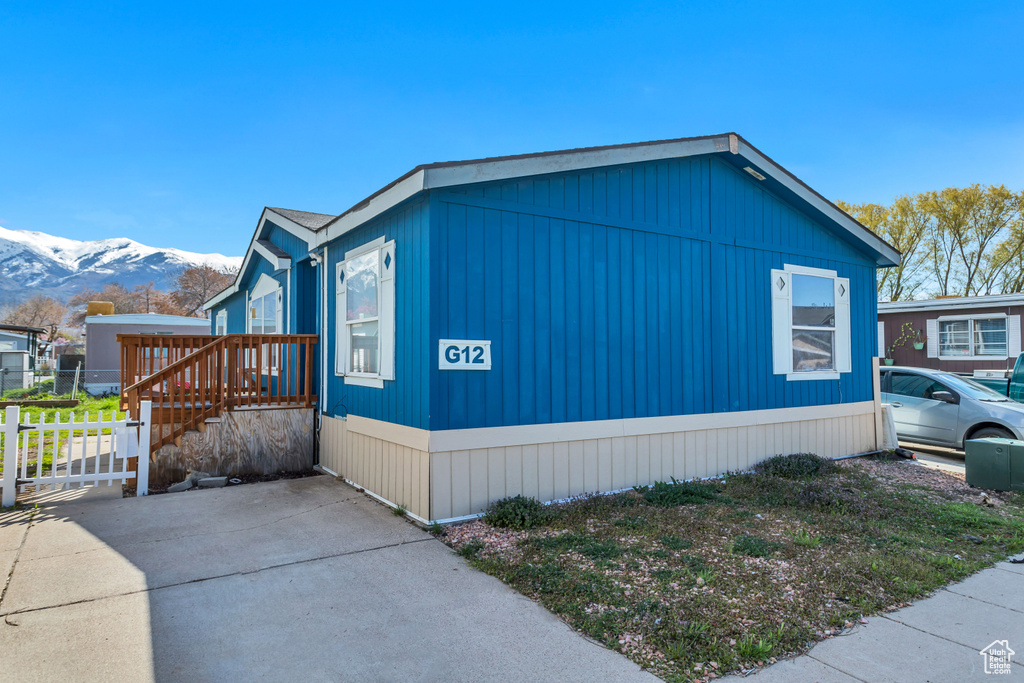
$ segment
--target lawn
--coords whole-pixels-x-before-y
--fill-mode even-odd
[[[119,411],[119,397],[92,398],[84,395],[77,408],[63,408],[21,407],[20,422],[36,424],[42,418],[49,422],[53,422],[59,414],[62,421],[67,421],[73,414],[76,421],[84,421],[87,417],[95,419],[100,412],[105,419],[109,419],[111,412],[117,412],[118,418],[122,418],[125,412]],[[28,469],[34,476],[40,451],[42,452],[43,474],[48,472],[52,469],[53,455],[52,433],[46,432],[46,438],[40,447],[38,436],[34,433],[30,436],[24,433],[19,436],[19,448],[25,447],[25,438],[28,438]],[[66,444],[70,435],[70,431],[64,431],[59,433],[61,445]],[[74,436],[81,436],[84,430],[74,430]],[[3,470],[2,457],[0,459],[0,474]],[[95,435],[97,430],[93,429],[88,432]],[[103,433],[109,433],[110,429],[104,429]]]
[[[980,492],[955,477],[900,460],[860,459],[831,463],[810,455],[774,459],[757,471],[703,482],[671,482],[619,494],[587,497],[565,504],[541,508],[522,499],[491,512],[490,520],[520,528],[500,528],[481,520],[442,531],[444,540],[477,567],[543,604],[577,630],[618,651],[668,681],[709,680],[730,671],[746,670],[807,649],[813,642],[839,634],[865,616],[897,608],[1024,549],[1024,494]]]

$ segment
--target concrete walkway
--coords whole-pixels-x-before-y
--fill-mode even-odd
[[[0,513],[0,585],[8,579],[0,600],[0,669],[5,680],[146,681],[391,681],[658,681],[625,658],[579,636],[546,610],[490,577],[472,569],[441,543],[351,488],[325,476],[312,478],[129,499],[117,497],[106,486],[93,491],[73,490],[35,497],[41,507]]]
[[[1005,562],[940,591],[935,595],[896,612],[870,619],[847,634],[819,643],[806,655],[780,662],[751,676],[730,676],[722,681],[746,680],[755,683],[839,683],[899,681],[915,681],[936,683],[1002,680],[1024,680],[1024,565]],[[985,660],[979,651],[998,640],[1006,640],[1014,652],[1009,674],[994,676],[984,673]]]

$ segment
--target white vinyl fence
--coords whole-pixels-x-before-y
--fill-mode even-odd
[[[63,421],[57,414],[50,422],[42,414],[35,423],[30,421],[30,415],[21,416],[18,406],[6,407],[2,429],[3,448],[2,505],[6,507],[15,504],[16,493],[30,486],[37,491],[48,484],[55,491],[67,487],[99,486],[102,481],[109,486],[116,482],[123,484],[133,478],[137,478],[136,493],[140,496],[147,495],[151,414],[151,402],[142,401],[138,421],[132,421],[126,416],[118,419],[115,411],[104,417],[102,412],[76,421],[73,415]],[[138,472],[128,469],[130,458],[138,458]],[[50,454],[51,462],[48,467],[44,462],[45,454]]]

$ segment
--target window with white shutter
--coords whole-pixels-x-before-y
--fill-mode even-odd
[[[783,270],[771,270],[772,306],[773,369],[774,374],[785,374],[789,380],[839,379],[840,374],[852,371],[850,304],[850,284],[847,278],[838,277],[835,271],[791,265],[786,264]]]
[[[386,242],[381,238],[346,253],[345,260],[337,264],[335,275],[336,300],[335,304],[336,318],[335,370],[337,375],[344,375],[346,384],[383,388],[384,380],[395,380],[395,272],[397,268],[394,241]]]

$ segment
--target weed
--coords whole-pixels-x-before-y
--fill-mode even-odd
[[[622,517],[614,522],[615,526],[631,529],[641,529],[649,526],[649,522],[645,519],[641,517]]]
[[[481,550],[485,547],[484,543],[478,539],[474,538],[467,542],[456,551],[462,557],[469,559],[475,558],[479,552]]]
[[[513,497],[501,499],[490,506],[483,519],[492,526],[517,530],[526,530],[549,523],[554,517],[552,510],[536,499],[520,495]]]
[[[794,543],[799,546],[809,548],[817,548],[821,543],[821,538],[819,537],[810,535],[805,529],[799,529],[794,535]]]
[[[790,455],[779,455],[771,457],[755,465],[754,471],[763,475],[793,479],[798,479],[831,472],[835,470],[836,466],[832,460],[809,453],[798,453]]]
[[[445,533],[445,529],[442,525],[435,521],[431,522],[427,529],[429,533],[435,536],[440,536]]]
[[[779,549],[780,544],[763,539],[759,537],[748,535],[744,535],[734,540],[732,548],[732,553],[755,557],[768,558],[775,550]]]
[[[392,510],[392,514],[399,517],[404,517],[408,511],[401,505],[399,505]]]
[[[757,639],[752,635],[747,635],[738,641],[736,648],[739,659],[748,662],[761,660],[769,656],[773,649],[773,643],[764,639]]]
[[[671,483],[656,482],[651,488],[637,489],[647,503],[663,507],[669,507],[690,504],[702,504],[712,502],[725,502],[729,500],[720,495],[719,487],[709,483],[692,481],[678,481],[672,477]]]
[[[659,540],[662,545],[667,548],[673,550],[682,550],[689,549],[692,545],[692,541],[684,539],[671,535],[661,536]]]

